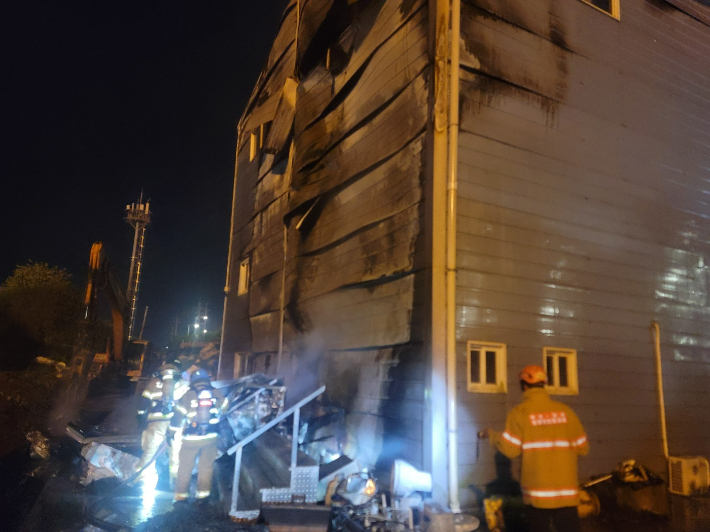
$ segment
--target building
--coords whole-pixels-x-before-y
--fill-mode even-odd
[[[506,411],[520,400],[516,376],[521,367],[536,362],[550,368],[555,392],[578,411],[591,439],[591,455],[581,462],[581,476],[610,471],[620,460],[633,458],[657,470],[664,470],[651,324],[659,322],[671,454],[710,454],[710,393],[710,309],[708,305],[710,237],[710,6],[695,0],[505,0],[292,0],[285,10],[273,48],[240,122],[220,374],[257,370],[285,374],[293,391],[326,383],[329,401],[348,409],[349,453],[382,470],[397,456],[434,473],[435,495],[465,507],[474,500],[469,484],[481,485],[495,478],[494,454],[487,446],[476,456],[476,432],[485,426],[502,427]]]

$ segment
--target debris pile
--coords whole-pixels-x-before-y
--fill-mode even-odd
[[[284,408],[286,389],[282,380],[260,374],[255,374],[240,378],[225,384],[224,390],[230,405],[227,415],[227,420],[232,430],[233,435],[226,444],[230,446],[246,437],[282,413]]]
[[[86,461],[86,471],[80,480],[81,484],[85,486],[96,480],[113,477],[123,480],[127,479],[134,473],[138,458],[128,453],[119,450],[104,444],[93,442],[84,446],[81,453]]]
[[[50,446],[49,439],[40,432],[36,430],[35,431],[31,431],[25,436],[30,444],[30,456],[33,458],[40,458],[46,460],[50,455]]]

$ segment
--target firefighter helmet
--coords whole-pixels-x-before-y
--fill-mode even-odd
[[[205,369],[199,368],[192,373],[190,377],[190,384],[192,385],[198,382],[205,382],[209,383],[210,379],[210,375]]]
[[[532,385],[542,383],[547,384],[548,382],[547,377],[545,371],[542,367],[535,365],[529,365],[522,369],[519,376],[520,380],[528,384]]]
[[[165,363],[157,370],[161,377],[171,376],[174,377],[178,376],[180,373],[179,369],[175,364]]]

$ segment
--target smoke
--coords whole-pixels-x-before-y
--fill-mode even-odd
[[[56,397],[47,422],[48,431],[54,436],[64,436],[68,423],[77,421],[79,416],[79,410],[86,397],[88,388],[88,380],[76,377],[69,377],[64,378]]]

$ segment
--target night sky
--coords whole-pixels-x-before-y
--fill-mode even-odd
[[[1,56],[0,161],[2,250],[0,254],[0,282],[11,274],[15,265],[34,260],[69,269],[76,284],[83,287],[91,243],[103,240],[122,285],[127,282],[133,231],[123,219],[126,204],[136,201],[142,189],[151,202],[153,221],[147,230],[144,269],[138,303],[140,317],[146,304],[150,307],[145,337],[164,342],[177,314],[183,334],[198,302],[207,303],[213,324],[221,320],[227,256],[237,122],[265,61],[286,0],[156,1],[11,0],[0,7],[0,38]]]

